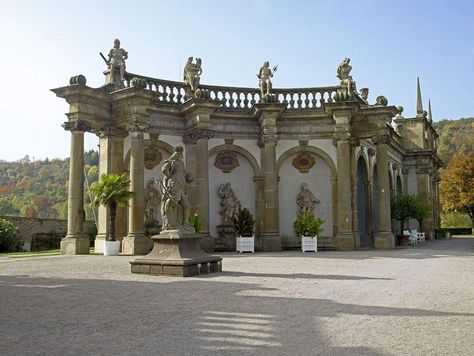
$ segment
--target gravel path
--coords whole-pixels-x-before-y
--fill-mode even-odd
[[[0,354],[87,354],[106,355],[119,354],[142,355],[254,355],[474,355],[474,239],[452,239],[427,243],[412,248],[387,251],[323,252],[319,254],[294,252],[245,254],[224,253],[223,272],[206,276],[185,278],[130,274],[129,257],[79,256],[62,256],[22,259],[1,259],[0,264]]]

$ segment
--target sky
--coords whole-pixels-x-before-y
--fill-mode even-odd
[[[414,116],[416,109],[416,77],[420,77],[424,108],[431,99],[434,120],[474,117],[474,0],[429,1],[343,0],[282,1],[274,0],[124,1],[0,0],[3,17],[0,23],[0,67],[2,71],[0,90],[0,160],[16,161],[27,155],[35,159],[69,157],[70,135],[62,127],[68,107],[64,100],[56,97],[49,89],[67,85],[71,76],[81,74],[86,75],[88,87],[100,87],[104,82],[103,71],[106,67],[98,52],[107,54],[116,38],[121,39],[121,46],[128,51],[127,71],[168,80],[182,80],[182,66],[190,56],[203,58],[202,84],[258,87],[255,74],[266,59],[279,68],[273,79],[273,87],[308,87],[337,85],[336,68],[343,58],[351,57],[352,75],[359,88],[370,88],[369,103],[381,94],[387,97],[390,105],[404,106],[404,117]],[[85,134],[85,149],[97,148],[98,139],[91,134]]]

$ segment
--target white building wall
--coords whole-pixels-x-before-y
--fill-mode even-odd
[[[296,155],[293,155],[286,159],[281,166],[279,174],[280,178],[279,185],[279,230],[283,240],[295,240],[296,236],[293,225],[298,209],[296,201],[297,197],[301,190],[301,184],[306,183],[311,191],[320,202],[316,204],[315,215],[325,220],[323,227],[324,231],[321,235],[329,237],[333,235],[332,226],[332,187],[330,179],[331,175],[330,169],[326,162],[318,155],[311,153],[317,162],[308,173],[301,173],[291,164]]]
[[[235,140],[234,141],[234,145],[239,146],[243,148],[249,152],[255,159],[258,163],[260,167],[261,165],[261,159],[260,148],[256,139],[247,140],[243,139],[237,139]]]
[[[313,139],[315,140],[310,140],[308,144],[315,147],[319,148],[327,154],[329,155],[337,169],[337,151],[336,147],[333,143],[333,139]]]
[[[254,176],[254,172],[252,166],[244,156],[237,154],[239,166],[235,168],[229,173],[224,173],[219,169],[214,166],[216,156],[215,154],[210,156],[208,165],[209,169],[209,224],[210,234],[214,237],[218,237],[217,226],[221,224],[220,215],[219,213],[221,200],[218,194],[218,188],[220,184],[226,183],[230,183],[233,190],[240,202],[242,206],[248,208],[255,218],[255,190],[253,178]]]

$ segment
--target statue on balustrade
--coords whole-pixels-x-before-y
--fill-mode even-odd
[[[240,203],[231,187],[231,183],[226,183],[220,185],[218,189],[218,193],[221,199],[221,210],[220,208],[221,221],[223,225],[227,224],[231,224],[232,220],[231,220],[234,215],[237,211]]]
[[[150,179],[147,184],[145,191],[145,226],[151,227],[155,227],[159,224],[158,219],[158,210],[161,200],[161,194],[156,187],[155,183],[155,179]]]
[[[337,76],[340,80],[340,85],[346,87],[346,91],[344,97],[341,97],[342,100],[346,100],[351,97],[356,93],[356,84],[350,75],[352,68],[349,64],[350,62],[350,58],[345,58],[342,62],[337,69]],[[338,94],[341,95],[341,93]]]
[[[115,38],[114,43],[114,47],[110,51],[108,55],[109,59],[107,62],[107,64],[110,70],[110,83],[116,83],[120,82],[121,83],[124,79],[125,71],[126,67],[125,62],[128,58],[128,52],[121,48],[120,47],[120,40]],[[120,77],[118,79],[115,72],[117,71],[120,73]]]
[[[306,183],[302,183],[301,188],[301,192],[298,194],[297,199],[297,204],[299,207],[299,212],[303,213],[307,211],[314,213],[315,205],[316,203],[320,203],[320,200],[316,198],[312,192],[309,189]]]
[[[192,181],[193,179],[190,173],[186,172],[183,156],[183,146],[177,145],[169,159],[165,160],[162,169],[162,176],[160,181],[160,185],[162,196],[162,200],[161,213],[163,221],[163,230],[179,230],[185,233],[194,233],[194,228],[188,221],[190,213],[190,205],[186,193],[186,184]]]
[[[202,73],[202,69],[201,64],[202,62],[200,58],[196,58],[196,63],[193,63],[193,57],[189,57],[189,58],[184,68],[183,78],[184,82],[188,85],[192,94],[195,94],[198,89],[200,82],[200,76]]]
[[[361,100],[363,104],[368,105],[369,105],[368,101],[369,89],[367,88],[363,88],[359,90],[359,95],[358,95],[360,100]]]
[[[261,67],[257,76],[259,79],[259,85],[261,93],[261,101],[266,103],[271,102],[276,102],[276,95],[272,93],[272,84],[271,77],[273,77],[273,73],[278,69],[276,65],[272,70],[268,61],[265,61],[262,67]]]

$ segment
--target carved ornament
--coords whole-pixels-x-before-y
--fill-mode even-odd
[[[229,173],[234,169],[240,165],[238,159],[237,155],[235,152],[226,150],[225,151],[221,151],[217,154],[215,159],[214,166],[219,169],[224,173]]]
[[[125,128],[113,127],[103,127],[105,128],[100,128],[92,131],[100,138],[113,137],[126,137],[128,136],[128,132]]]
[[[157,146],[153,144],[147,144],[144,149],[144,162],[145,168],[150,170],[157,166],[162,160],[162,155]]]
[[[207,129],[195,129],[195,130],[188,132],[187,131],[183,137],[184,144],[185,143],[196,144],[198,140],[203,139],[210,139],[214,137],[214,131]]]
[[[308,153],[304,152],[297,154],[297,156],[293,159],[292,164],[292,165],[302,173],[308,173],[310,169],[314,166],[316,162],[313,156]]]
[[[140,122],[136,120],[135,120],[127,127],[128,131],[132,132],[141,133],[147,130],[148,129],[148,125],[145,123]]]
[[[375,144],[388,144],[389,142],[389,136],[387,135],[382,135],[380,136],[375,136],[372,138],[372,142]]]
[[[91,128],[89,124],[85,122],[76,120],[77,121],[68,121],[63,123],[62,126],[65,130],[71,131],[75,131],[84,132],[91,131]]]
[[[381,95],[376,98],[376,102],[375,105],[378,106],[386,106],[388,105],[388,101],[387,98]]]

